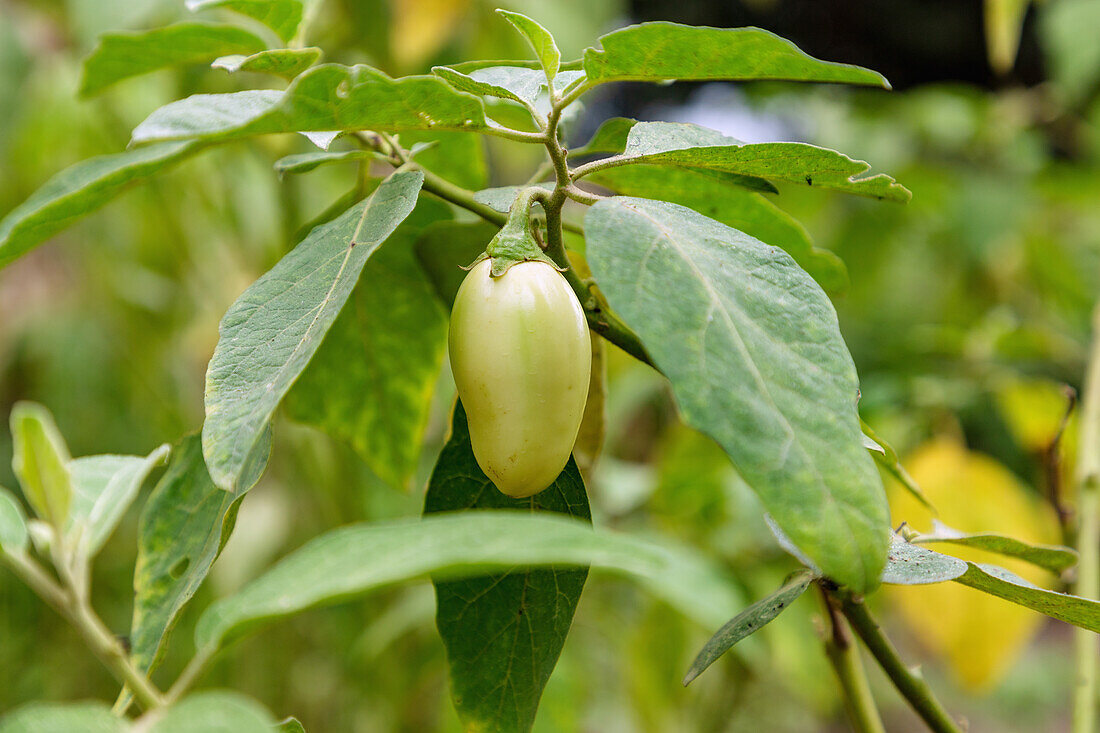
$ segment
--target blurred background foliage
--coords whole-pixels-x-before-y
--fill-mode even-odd
[[[1090,308],[1100,291],[1100,2],[975,0],[743,0],[725,3],[657,0],[497,0],[326,0],[309,39],[332,61],[372,63],[393,74],[424,72],[434,63],[526,56],[522,41],[491,12],[499,4],[534,16],[554,32],[567,58],[575,57],[601,33],[628,22],[655,19],[723,26],[758,25],[790,38],[816,57],[870,66],[894,81],[895,93],[772,84],[602,87],[573,127],[575,145],[609,115],[691,121],[749,141],[802,140],[841,150],[895,176],[915,193],[904,208],[785,186],[775,200],[848,265],[851,286],[834,301],[862,378],[862,416],[903,455],[946,523],[962,530],[999,530],[1047,543],[1064,539],[1054,504],[1071,513],[1072,421],[1062,444],[1054,445],[1068,405],[1066,385],[1080,388]],[[293,245],[296,230],[349,188],[355,169],[332,166],[279,182],[269,167],[278,156],[309,150],[306,140],[285,135],[216,149],[140,187],[0,272],[0,415],[17,399],[38,400],[52,409],[75,454],[146,452],[201,426],[204,369],[216,341],[218,319],[237,295]],[[819,600],[811,594],[685,690],[678,682],[708,633],[628,584],[598,575],[590,580],[558,668],[547,687],[536,731],[840,731],[846,726],[818,635]],[[457,731],[427,583],[310,614],[243,643],[224,654],[205,684],[243,689],[280,715],[295,714],[312,731]],[[61,167],[126,146],[130,129],[156,106],[197,91],[231,91],[241,83],[219,70],[192,68],[128,80],[89,102],[76,99],[80,63],[102,31],[160,25],[187,16],[181,0],[0,0],[0,212],[8,212]],[[686,542],[730,566],[749,598],[771,592],[794,565],[773,542],[756,504],[715,445],[677,422],[670,393],[654,373],[611,349],[609,355],[608,438],[589,487],[597,523]],[[1068,628],[954,584],[883,592],[880,611],[905,652],[977,731],[1065,730],[1071,678]],[[424,480],[439,446],[454,386],[442,374],[420,473],[411,493],[386,485],[345,445],[283,419],[269,472],[244,503],[236,532],[177,631],[163,671],[170,677],[189,656],[194,609],[239,586],[267,563],[326,528],[349,522],[419,514]],[[111,698],[115,685],[67,626],[7,573],[0,576],[0,712],[29,699]],[[133,511],[95,567],[96,603],[112,628],[128,628],[137,510]],[[453,172],[467,186],[516,184],[526,178],[537,153],[495,140],[486,145],[487,167]],[[890,731],[920,728],[882,678],[871,673]],[[893,520],[930,530],[928,514],[893,490]],[[11,486],[9,434],[0,430],[0,484]],[[1063,580],[1031,576],[1053,588]]]

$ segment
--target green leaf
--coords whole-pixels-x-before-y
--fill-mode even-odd
[[[312,360],[286,397],[287,416],[316,426],[332,436],[348,442],[379,477],[394,487],[408,488],[418,462],[434,389],[446,347],[447,320],[416,260],[412,247],[423,228],[432,222],[452,218],[447,204],[425,198],[367,262],[349,301],[328,332]]]
[[[816,248],[805,229],[799,222],[762,195],[728,183],[709,172],[649,165],[634,165],[602,171],[589,175],[589,180],[623,195],[669,201],[684,206],[771,245],[781,247],[829,293],[840,293],[846,290],[849,282],[845,265],[832,251]]]
[[[411,148],[419,144],[431,144],[414,153],[414,160],[420,166],[464,188],[475,190],[486,187],[489,175],[485,151],[485,141],[482,135],[475,133],[435,131],[403,131],[398,137],[400,143]]]
[[[100,37],[98,44],[84,61],[80,90],[82,96],[90,96],[119,81],[178,64],[207,63],[219,57],[234,54],[252,54],[263,50],[266,44],[257,35],[235,26],[185,22],[145,31],[108,33]]]
[[[73,733],[77,731],[81,733],[124,733],[128,727],[123,720],[113,715],[109,707],[102,702],[32,702],[9,712],[0,718],[0,733]]]
[[[165,463],[171,450],[168,445],[162,445],[146,457],[107,455],[85,457],[72,460],[69,465],[72,478],[73,495],[67,534],[75,542],[78,555],[87,560],[95,556],[112,533],[135,498],[148,475],[156,467]]]
[[[359,160],[384,157],[374,151],[364,150],[350,150],[348,151],[323,151],[285,156],[275,162],[274,168],[280,178],[288,174],[297,174],[309,172],[323,165],[350,160]]]
[[[775,619],[783,610],[800,597],[816,577],[811,571],[802,570],[796,572],[773,594],[751,605],[729,621],[710,638],[696,657],[682,681],[685,687],[696,678],[720,657],[739,642]]]
[[[221,56],[212,62],[211,67],[223,69],[231,73],[241,72],[268,73],[290,80],[317,63],[322,54],[321,49],[313,47],[298,49],[278,49],[261,51],[248,56],[239,54]]]
[[[936,510],[921,488],[915,481],[901,463],[899,458],[893,447],[879,436],[860,418],[861,428],[866,439],[865,446],[882,469],[893,478],[908,492],[923,505],[934,513]]]
[[[270,448],[269,432],[235,491],[229,492],[217,488],[210,478],[202,454],[201,440],[197,434],[188,436],[174,449],[169,467],[158,482],[143,508],[139,524],[138,552],[134,580],[134,610],[130,636],[133,663],[146,673],[156,666],[164,643],[181,610],[198,589],[231,533],[241,498],[258,480],[263,471]]]
[[[854,366],[839,331],[835,310],[818,285],[784,252],[676,204],[617,196],[592,205],[585,219],[588,264],[613,309],[635,330],[658,368],[669,377],[684,421],[718,441],[779,526],[831,579],[865,593],[877,586],[885,559],[889,522],[882,484],[872,461],[864,449],[855,406],[859,385]]]
[[[1093,600],[1040,588],[1005,569],[994,565],[967,562],[968,570],[954,581],[959,583],[1093,632],[1100,633],[1100,602]]]
[[[535,21],[519,13],[501,9],[495,11],[516,28],[530,44],[548,80],[553,80],[558,74],[561,64],[561,54],[551,34],[545,28]]]
[[[270,733],[277,725],[272,715],[255,700],[235,692],[225,691],[203,691],[187,697],[166,709],[149,728],[149,733],[193,733],[198,730],[207,733]]]
[[[294,36],[303,17],[303,0],[187,0],[187,8],[193,12],[216,8],[224,8],[255,19],[272,29],[285,42],[290,41]]]
[[[436,580],[437,626],[447,651],[453,701],[467,730],[527,731],[532,727],[542,691],[555,666],[569,630],[588,572],[587,568],[517,567],[502,573],[458,580]],[[465,412],[460,402],[455,406],[450,438],[441,453],[429,483],[425,503],[424,515],[480,509],[525,511],[535,513],[558,513],[592,522],[584,483],[572,457],[561,475],[546,490],[523,500],[502,495],[480,469],[473,454]]]
[[[882,582],[907,585],[939,582],[950,580],[1031,609],[1038,612],[1100,634],[1100,602],[1076,596],[1043,589],[1001,567],[966,561],[923,548],[893,535],[888,561]]]
[[[1082,105],[1088,98],[1092,90],[1100,79],[1100,44],[1095,44],[1095,29],[1100,26],[1100,4],[1093,0],[1062,0],[1041,7],[1038,27],[1050,79],[1068,106]]]
[[[480,69],[495,67],[518,67],[532,69],[542,69],[540,61],[527,59],[519,60],[497,60],[475,60],[465,61],[448,64],[448,68],[467,74]],[[581,71],[583,63],[580,58],[569,62],[562,62],[559,67],[559,72],[570,71]]]
[[[965,562],[956,558],[938,553],[908,542],[897,535],[891,534],[891,543],[882,578],[883,583],[901,585],[917,585],[937,583],[956,579],[967,571],[967,566]]]
[[[442,222],[428,227],[418,239],[414,249],[420,264],[441,302],[449,311],[460,286],[467,273],[463,268],[471,264],[485,249],[488,243],[499,231],[498,227],[483,221],[471,222]]]
[[[520,67],[492,67],[476,70],[467,75],[447,67],[433,67],[432,71],[458,90],[484,96],[488,96],[511,100],[529,107],[534,107],[538,113],[545,117],[551,111],[546,77],[537,70]],[[554,77],[554,87],[558,93],[583,76],[583,72],[573,71],[565,71]]]
[[[774,143],[742,144],[722,142],[729,139],[713,130],[685,123],[641,122],[631,128],[624,154],[613,159],[615,165],[632,165],[640,163],[683,166],[748,177],[778,180],[904,203],[912,197],[910,192],[885,174],[865,176],[870,167],[866,162],[854,160],[835,151],[803,143],[780,142]]]
[[[933,532],[929,534],[922,534],[912,538],[911,542],[920,544],[941,543],[969,547],[1020,559],[1057,574],[1075,565],[1078,559],[1078,552],[1066,547],[1025,542],[1002,534],[990,532],[976,533],[963,533],[948,526],[933,518]]]
[[[251,452],[266,429],[275,409],[309,362],[354,289],[367,260],[413,209],[424,177],[420,171],[399,171],[391,175],[370,197],[331,222],[314,229],[310,235],[240,296],[222,319],[218,343],[208,369],[206,385],[206,420],[203,427],[204,456],[216,485],[228,489],[235,485]]]
[[[14,495],[4,488],[0,486],[0,551],[13,556],[22,554],[26,549],[28,542],[28,531],[25,516],[21,505]]]
[[[495,210],[502,213],[508,213],[519,193],[529,186],[506,186],[479,190],[474,193],[474,201],[486,205]],[[544,189],[551,192],[557,185],[553,182],[534,183],[533,185]]]
[[[301,722],[292,716],[281,721],[276,725],[275,730],[279,733],[306,733],[305,729]]]
[[[201,149],[199,144],[191,142],[172,142],[153,145],[116,154],[95,157],[76,164],[57,174],[0,221],[0,267],[17,258],[44,240],[100,207],[123,190],[127,185],[138,182]]]
[[[629,132],[638,121],[628,118],[616,117],[605,120],[599,127],[588,142],[581,146],[569,151],[570,157],[577,157],[595,154],[621,154],[625,149]]]
[[[425,130],[479,131],[489,128],[480,98],[455,90],[436,75],[410,76],[395,80],[364,64],[351,67],[334,64],[324,64],[310,69],[296,78],[285,92],[255,90],[223,94],[198,94],[169,104],[156,110],[133,130],[132,142],[136,144],[169,139],[198,138],[209,141],[238,138],[269,133],[374,129],[388,131]]]
[[[723,571],[692,550],[607,531],[594,531],[588,523],[527,512],[470,511],[409,521],[379,522],[346,526],[320,535],[282,560],[234,596],[218,601],[204,612],[196,628],[196,644],[203,654],[212,654],[219,647],[261,625],[321,605],[349,599],[380,588],[431,575],[438,579],[467,577],[511,570],[518,565],[593,566],[633,579],[684,614],[704,625],[719,626],[740,603],[740,593]]]
[[[69,464],[71,460],[68,448],[49,411],[40,404],[28,402],[17,402],[11,410],[10,422],[13,445],[13,470],[19,481],[25,496],[39,518],[43,519],[60,532],[64,529],[69,515],[73,490]]]
[[[590,82],[595,84],[613,81],[722,80],[780,80],[845,83],[890,88],[885,78],[877,73],[857,66],[821,61],[805,54],[792,43],[767,31],[752,27],[731,29],[689,26],[665,22],[650,22],[619,29],[599,38],[602,49],[589,48],[584,52],[583,67]]]

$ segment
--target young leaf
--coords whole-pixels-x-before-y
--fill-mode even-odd
[[[892,533],[890,547],[882,578],[882,583],[898,585],[920,585],[938,583],[956,579],[967,571],[967,566],[965,561],[935,552],[911,543]]]
[[[964,533],[947,526],[937,520],[933,520],[933,533],[916,535],[910,542],[922,544],[942,543],[974,548],[1020,559],[1057,574],[1062,572],[1076,564],[1078,557],[1077,552],[1067,547],[1026,542],[1002,534],[990,532],[980,533]]]
[[[863,448],[855,406],[859,386],[854,365],[840,334],[834,309],[824,292],[787,254],[686,208],[665,202],[620,197],[604,199],[590,208],[585,221],[589,264],[610,304],[638,334],[657,367],[669,378],[685,422],[718,441],[779,526],[830,578],[864,593],[877,586],[885,558],[889,527],[883,487],[872,461]]]
[[[697,656],[682,681],[685,686],[689,684],[720,657],[740,641],[774,620],[782,611],[801,596],[815,578],[811,571],[802,570],[796,572],[773,594],[751,605],[729,621],[711,637]]]
[[[274,168],[280,179],[287,174],[306,173],[326,164],[351,160],[361,160],[380,156],[377,152],[366,150],[349,150],[347,151],[324,151],[290,155],[282,158],[275,162]]]
[[[517,566],[501,573],[458,580],[435,580],[438,628],[446,649],[455,706],[467,729],[523,731],[531,729],[543,689],[554,668],[571,624],[588,572],[587,568],[546,568]],[[461,403],[455,405],[450,438],[440,455],[428,486],[424,514],[482,509],[508,509],[536,513],[558,513],[592,522],[585,487],[573,459],[549,488],[530,498],[516,499],[501,494],[479,468],[472,451],[466,416]]]
[[[80,162],[57,174],[0,221],[0,267],[17,258],[44,240],[100,207],[123,190],[127,185],[138,182],[200,150],[202,146],[193,142],[168,142],[131,150],[121,153],[96,157]]]
[[[204,612],[196,628],[196,645],[202,654],[213,654],[219,647],[259,626],[320,605],[349,599],[370,591],[430,575],[438,579],[477,576],[514,569],[517,565],[590,566],[623,575],[637,582],[687,616],[704,625],[719,626],[741,602],[738,590],[724,572],[693,550],[606,531],[594,531],[587,522],[524,512],[492,511],[469,511],[409,521],[379,522],[342,527],[319,536],[286,557],[232,597],[218,601]]]
[[[877,73],[857,66],[821,61],[806,54],[792,43],[767,31],[752,27],[731,29],[689,26],[665,22],[649,22],[616,30],[599,38],[602,49],[589,48],[585,51],[583,66],[590,83],[596,84],[613,81],[722,80],[780,80],[845,83],[890,88],[885,78]]]
[[[67,534],[75,540],[78,555],[87,560],[95,556],[114,530],[133,501],[149,473],[156,467],[164,464],[170,452],[169,446],[163,444],[146,457],[107,455],[85,457],[72,460],[69,465],[72,477],[73,497]]]
[[[223,69],[231,73],[241,72],[268,73],[288,79],[292,79],[315,64],[321,58],[322,52],[320,48],[311,47],[299,49],[282,49],[266,50],[250,55],[233,54],[219,57],[212,62],[211,67]]]
[[[83,733],[125,733],[128,727],[124,720],[115,716],[107,705],[98,702],[32,702],[10,711],[0,717],[0,733],[72,733],[77,730]]]
[[[709,172],[652,165],[633,165],[598,172],[589,176],[589,180],[623,195],[669,201],[684,206],[771,245],[781,247],[830,294],[845,292],[849,282],[845,264],[831,251],[815,247],[806,230],[799,222],[762,195],[727,182]]]
[[[206,418],[203,428],[204,456],[215,484],[230,491],[235,485],[250,454],[267,427],[276,407],[312,358],[354,288],[366,261],[413,209],[424,177],[420,171],[395,172],[363,203],[356,205],[332,222],[319,227],[267,273],[250,286],[228,310],[221,323],[219,340],[208,369],[205,394]]]
[[[935,508],[920,487],[901,463],[897,453],[891,445],[879,437],[861,417],[860,423],[865,439],[865,446],[882,469],[893,478],[915,499],[930,511],[935,512]]]
[[[207,63],[219,57],[234,54],[254,54],[266,48],[263,40],[254,34],[235,26],[185,22],[145,31],[109,33],[101,36],[97,45],[84,61],[80,90],[82,96],[90,96],[119,81],[178,64]]]
[[[257,20],[270,28],[285,42],[290,41],[294,36],[302,20],[304,10],[302,0],[186,0],[187,8],[193,12],[216,8],[225,8]]]
[[[286,411],[290,418],[317,426],[332,436],[348,442],[379,477],[397,488],[408,488],[419,459],[433,391],[446,349],[446,316],[416,261],[412,246],[425,226],[433,222],[452,218],[450,210],[443,202],[423,198],[409,216],[369,259],[347,304],[330,329],[313,358],[286,397]]]
[[[6,553],[13,556],[21,554],[25,551],[28,543],[28,532],[25,515],[19,501],[6,489],[0,486],[0,552]]]
[[[621,154],[625,149],[629,132],[638,121],[628,118],[616,117],[605,120],[599,127],[588,142],[583,145],[569,151],[570,158],[597,154]]]
[[[134,578],[134,610],[130,636],[133,663],[142,671],[149,672],[156,666],[165,640],[181,610],[198,589],[231,533],[241,498],[258,480],[264,469],[270,447],[269,431],[236,489],[230,493],[217,488],[210,479],[202,454],[201,440],[197,434],[188,436],[174,449],[170,465],[153,490],[142,511],[139,523],[138,553]]]
[[[528,41],[545,73],[547,80],[552,82],[558,74],[561,63],[561,54],[551,34],[545,28],[535,21],[519,13],[500,9],[496,9],[498,13],[517,29]]]
[[[66,525],[72,500],[72,478],[69,466],[71,459],[67,446],[48,410],[40,404],[19,401],[12,409],[10,419],[13,448],[12,466],[25,496],[37,515],[60,532]]]
[[[624,153],[608,161],[607,166],[645,163],[686,167],[755,178],[778,180],[904,203],[912,197],[910,192],[884,173],[865,177],[871,166],[865,162],[854,160],[838,152],[808,144],[787,142],[741,144],[712,130],[687,123],[641,122],[631,127]]]
[[[310,69],[296,78],[285,92],[254,90],[224,94],[199,94],[168,104],[156,110],[133,130],[133,144],[171,139],[198,138],[206,141],[231,139],[270,133],[374,129],[388,131],[425,130],[483,131],[488,129],[483,103],[477,97],[457,91],[439,77],[428,75],[392,79],[376,69],[363,65],[349,67],[336,64],[323,64]]]
[[[203,691],[187,697],[164,710],[148,729],[149,733],[192,733],[196,731],[235,733],[271,733],[277,725],[273,716],[255,700],[235,692],[225,691]]]

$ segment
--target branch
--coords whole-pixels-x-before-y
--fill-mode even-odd
[[[962,733],[961,729],[937,699],[921,675],[904,664],[895,648],[869,613],[862,601],[854,600],[850,597],[840,597],[841,610],[882,668],[915,711],[935,733]]]
[[[856,733],[885,733],[885,729],[870,689],[858,648],[854,645],[850,627],[839,609],[839,602],[818,582],[830,624],[825,643],[826,654],[836,673],[843,695],[844,705]]]
[[[1083,390],[1080,441],[1077,470],[1079,523],[1076,543],[1079,554],[1078,575],[1075,593],[1085,598],[1096,599],[1100,596],[1100,302],[1093,311],[1093,328],[1092,343]],[[1093,733],[1096,724],[1098,652],[1096,634],[1077,627],[1074,632],[1076,668],[1073,713],[1073,733]]]

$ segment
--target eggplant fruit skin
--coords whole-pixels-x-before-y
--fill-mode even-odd
[[[537,261],[516,263],[497,279],[490,276],[491,262],[486,258],[471,269],[456,294],[450,322],[448,345],[450,362],[458,393],[467,414],[472,447],[477,463],[502,493],[517,498],[533,496],[551,485],[568,462],[580,425],[587,397],[591,366],[591,343],[583,308],[563,276],[549,264]]]

